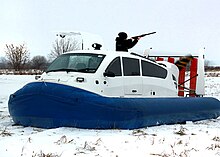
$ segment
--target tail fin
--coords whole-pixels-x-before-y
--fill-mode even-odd
[[[183,89],[184,89],[188,90],[189,94],[186,94],[192,97],[199,96],[203,96],[205,93],[205,82],[204,78],[205,74],[204,67],[204,50],[202,51],[200,51],[199,55],[194,57],[190,56],[182,57],[175,63],[177,67],[178,67],[180,71],[179,76],[179,91],[178,95],[180,96],[184,96],[184,94]],[[185,80],[185,69],[186,65],[190,62],[191,62],[190,69],[190,77],[189,79]],[[189,81],[189,88],[185,87],[184,84]]]
[[[198,76],[197,79],[196,94],[200,96],[203,96],[205,93],[205,80],[204,75],[205,77],[204,62],[204,54],[205,48],[201,50],[200,51],[198,58],[197,72]]]

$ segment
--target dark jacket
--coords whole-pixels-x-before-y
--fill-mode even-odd
[[[128,52],[128,48],[129,49],[136,45],[138,41],[137,39],[131,40],[133,39],[126,39],[118,37],[116,39],[116,51],[124,51]]]

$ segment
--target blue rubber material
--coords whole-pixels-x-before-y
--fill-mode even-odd
[[[44,82],[34,82],[28,84],[10,96],[8,104],[9,108],[9,112],[15,123],[25,126],[31,126],[45,128],[67,127],[90,128],[94,129],[98,128],[103,129],[109,129],[113,128],[122,129],[133,129],[164,124],[169,124],[182,123],[186,121],[193,121],[216,118],[220,115],[220,103],[217,99],[209,97],[200,97],[194,98],[190,97],[180,98],[121,98],[104,97],[81,89],[60,84]]]

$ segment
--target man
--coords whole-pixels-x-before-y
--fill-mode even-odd
[[[127,34],[124,32],[120,32],[118,35],[118,37],[116,37],[116,51],[124,51],[128,52],[128,48],[129,49],[136,45],[138,41],[141,37],[135,38],[127,39]]]

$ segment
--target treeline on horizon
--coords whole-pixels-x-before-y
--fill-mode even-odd
[[[47,57],[40,55],[35,56],[31,58],[30,57],[30,52],[29,52],[26,44],[6,44],[5,47],[4,54],[5,52],[5,57],[0,57],[0,69],[5,69],[16,72],[17,73],[22,73],[31,69],[35,69],[35,71],[42,71],[42,72],[47,69],[48,65],[56,58],[60,55],[69,51],[78,50],[80,49],[80,44],[75,40],[71,38],[58,38],[60,39],[56,39],[52,45],[52,47],[51,51],[48,55]]]
[[[0,57],[0,70],[1,70],[0,74],[9,71],[13,71],[13,73],[17,73],[20,74],[24,72],[24,71],[28,71],[31,73],[34,71],[39,71],[36,73],[41,73],[46,70],[50,63],[56,58],[60,55],[69,51],[78,50],[80,49],[80,46],[78,42],[69,38],[64,39],[64,38],[60,39],[56,39],[52,46],[51,52],[49,53],[47,57],[39,55],[30,58],[30,53],[28,50],[26,45],[24,44],[17,45],[13,44],[6,44],[5,47],[5,57]],[[210,61],[206,60],[205,61],[205,71],[220,71],[220,66],[212,66],[210,65]],[[30,72],[30,68],[31,70],[32,72]]]
[[[211,66],[207,65],[209,66],[205,66],[205,71],[220,71],[220,66]]]

